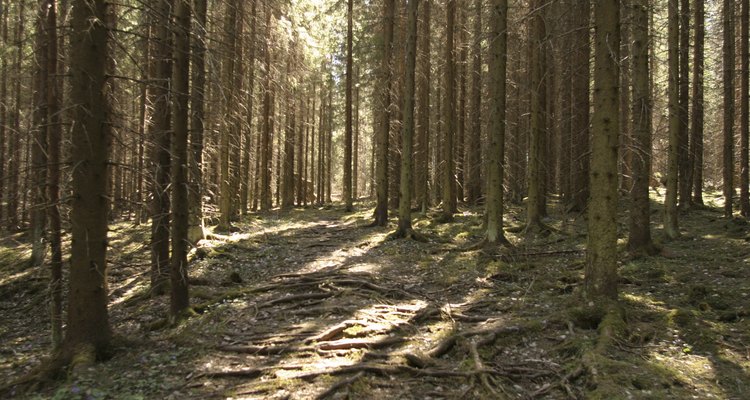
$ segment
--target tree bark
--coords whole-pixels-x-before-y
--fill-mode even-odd
[[[506,241],[503,230],[503,213],[504,209],[503,194],[504,167],[506,116],[506,82],[507,60],[507,21],[508,7],[507,0],[493,0],[490,17],[490,37],[495,38],[490,42],[489,55],[489,86],[490,92],[489,129],[490,141],[488,156],[488,180],[486,210],[487,220],[486,241],[492,244]]]
[[[740,103],[740,208],[740,212],[742,216],[746,217],[750,216],[750,176],[748,168],[749,167],[750,135],[750,107],[748,95],[750,97],[750,54],[749,50],[750,22],[749,13],[750,1],[746,0],[741,0],[741,28],[740,51],[741,66]]]
[[[734,2],[730,0],[724,0],[723,3],[723,152],[722,156],[723,162],[723,176],[724,216],[728,218],[732,216],[733,210],[733,206],[732,202],[735,191],[734,184],[734,130],[735,105],[734,96],[734,66],[735,58],[734,39]]]
[[[192,43],[192,61],[191,78],[192,82],[190,104],[190,174],[188,199],[189,213],[188,241],[193,244],[205,238],[203,216],[203,158],[204,136],[205,100],[206,74],[205,63],[207,32],[207,0],[193,0],[193,13],[195,20],[195,25],[193,32],[195,39]]]
[[[347,0],[347,26],[346,49],[346,56],[345,109],[345,125],[344,148],[343,187],[343,200],[345,204],[345,210],[348,212],[353,210],[352,189],[352,162],[353,128],[353,96],[352,98],[353,67],[353,0]]]
[[[446,19],[445,70],[444,77],[445,93],[442,113],[445,117],[445,123],[442,150],[443,173],[442,182],[442,211],[441,220],[447,222],[453,220],[453,214],[456,210],[456,182],[454,158],[454,142],[456,126],[456,114],[455,49],[454,36],[455,26],[456,0],[447,0]]]
[[[678,175],[680,132],[679,91],[679,12],[677,0],[669,0],[668,5],[668,72],[669,76],[668,91],[669,117],[669,132],[667,174],[667,185],[665,201],[665,212],[664,229],[668,238],[674,239],[679,236],[677,201],[678,191]]]
[[[425,213],[430,203],[428,188],[430,156],[430,109],[431,61],[430,53],[431,43],[431,0],[424,0],[418,36],[418,65],[419,73],[417,78],[418,82],[417,96],[418,106],[418,119],[416,136],[415,179],[415,200],[418,207]]]
[[[619,125],[619,76],[618,65],[620,46],[620,37],[619,2],[614,0],[601,0],[594,3],[595,42],[594,111],[592,117],[593,138],[592,142],[591,183],[591,195],[588,214],[588,240],[584,287],[586,298],[590,300],[597,299],[617,300],[617,219],[618,188],[617,165]]]
[[[649,0],[634,0],[633,4],[632,17],[633,60],[632,65],[633,80],[632,97],[632,114],[634,125],[632,142],[633,146],[632,168],[633,184],[631,192],[631,203],[629,227],[628,250],[632,253],[641,253],[650,254],[654,252],[654,247],[651,236],[650,223],[650,211],[649,188],[652,152],[651,115],[651,103],[649,83],[650,68],[649,63],[649,31],[648,26]]]
[[[382,38],[383,48],[377,89],[378,93],[378,100],[376,122],[376,157],[375,166],[377,201],[374,213],[374,226],[387,226],[388,216],[388,145],[390,126],[390,104],[391,100],[390,89],[392,76],[391,65],[394,24],[395,0],[384,0],[382,20]]]
[[[546,75],[547,67],[545,62],[546,44],[546,30],[543,12],[543,0],[537,0],[534,4],[530,30],[531,39],[529,43],[531,55],[529,77],[531,96],[530,114],[531,122],[529,145],[528,187],[526,232],[533,233],[544,229],[541,220],[543,213],[541,203],[545,201],[544,184],[545,179],[543,164],[545,160],[543,158],[546,132],[547,128],[545,111],[546,107],[546,94],[547,88]]]
[[[694,16],[695,38],[693,69],[693,93],[692,98],[693,106],[691,136],[691,154],[693,157],[693,172],[692,176],[693,194],[693,203],[699,205],[703,205],[703,171],[704,127],[704,73],[705,15],[704,2],[698,0],[695,4]]]
[[[692,169],[689,144],[690,141],[689,134],[689,61],[690,17],[689,0],[680,0],[680,8],[679,21],[680,25],[679,42],[679,121],[680,125],[678,147],[679,151],[678,158],[679,170],[678,174],[679,204],[680,209],[686,210],[690,208],[692,200],[691,195],[691,191],[692,187],[691,182]]]
[[[77,122],[71,129],[71,163],[76,166],[72,171],[71,250],[67,323],[66,337],[63,346],[75,353],[87,352],[102,356],[109,347],[111,337],[107,307],[107,214],[109,205],[107,196],[108,162],[111,139],[110,112],[105,73],[108,49],[108,29],[103,23],[107,6],[104,0],[73,0],[72,7],[70,49],[70,66],[72,118]]]
[[[589,62],[591,50],[590,37],[590,0],[575,1],[576,17],[575,50],[572,61],[573,65],[572,104],[574,108],[572,126],[572,133],[574,145],[571,157],[572,168],[571,181],[571,203],[568,208],[572,211],[584,211],[587,205],[589,196],[589,161],[590,139],[589,120],[590,98],[590,75]]]

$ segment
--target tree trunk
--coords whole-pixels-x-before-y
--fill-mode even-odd
[[[680,23],[679,46],[679,120],[680,126],[678,144],[678,158],[679,170],[678,175],[679,203],[679,207],[686,210],[690,208],[692,200],[691,195],[691,175],[692,169],[689,145],[689,61],[690,18],[689,0],[680,0],[680,10],[679,19]]]
[[[166,287],[169,277],[169,247],[170,203],[168,190],[170,179],[170,153],[171,143],[170,126],[171,122],[169,102],[169,90],[171,75],[171,39],[169,18],[172,5],[172,0],[161,0],[156,3],[152,18],[152,28],[155,33],[154,48],[152,52],[151,73],[152,88],[149,92],[152,98],[153,119],[150,127],[150,135],[153,139],[152,156],[152,209],[151,254],[151,292],[156,295],[165,293]]]
[[[472,55],[471,90],[469,113],[470,127],[467,139],[466,182],[467,202],[471,205],[476,205],[481,195],[481,128],[482,66],[481,48],[482,30],[481,18],[482,14],[482,0],[474,0],[475,15],[473,29]],[[507,52],[507,33],[504,33],[506,39],[493,39],[493,41],[506,40],[505,48]],[[507,18],[507,5],[502,18]],[[497,5],[493,7],[503,7]],[[507,26],[507,21],[503,22]],[[503,113],[505,108],[503,104]],[[505,126],[505,120],[502,125]]]
[[[413,179],[412,174],[414,129],[415,131],[414,110],[416,63],[417,35],[417,16],[419,0],[408,0],[407,9],[407,25],[405,77],[403,99],[402,145],[400,191],[399,201],[398,226],[396,233],[396,237],[407,237],[413,235],[411,219],[411,204]]]
[[[503,192],[504,167],[506,116],[506,82],[507,60],[507,21],[508,7],[507,0],[493,0],[490,17],[490,37],[495,38],[490,42],[489,55],[489,86],[490,92],[489,129],[490,141],[488,156],[488,180],[486,210],[487,222],[486,242],[493,244],[507,241],[503,231],[503,213],[504,207]]]
[[[693,105],[692,123],[691,144],[691,154],[694,158],[693,163],[693,176],[692,180],[693,188],[693,203],[699,205],[703,205],[703,174],[704,122],[704,73],[705,11],[703,2],[699,1],[695,3],[694,17],[695,37],[693,72],[693,93],[692,97]]]
[[[9,99],[8,92],[8,76],[9,72],[7,55],[0,60],[0,118],[3,122],[0,125],[0,177],[6,177],[6,171],[5,166],[7,161],[6,156],[8,130],[7,128],[9,115],[8,110]],[[2,24],[1,30],[2,44],[4,48],[9,48],[8,35],[8,18],[9,12],[4,12],[0,24]],[[9,197],[6,192],[7,187],[5,178],[0,179],[0,224],[2,223],[5,212],[2,205]],[[3,2],[4,9],[8,11],[7,5]],[[5,228],[0,225],[0,229]]]
[[[246,215],[249,204],[249,195],[251,182],[250,177],[251,154],[253,139],[253,131],[254,102],[255,64],[257,25],[257,0],[253,0],[251,4],[251,13],[250,18],[251,30],[248,45],[249,50],[248,61],[248,83],[246,100],[247,104],[246,122],[247,126],[245,131],[244,142],[241,166],[241,176],[240,211],[242,215]]]
[[[353,0],[347,0],[347,26],[346,49],[346,60],[345,119],[344,154],[343,181],[343,200],[345,204],[345,211],[353,211],[352,188],[352,158],[353,124],[353,109],[352,105],[353,101],[352,95],[353,69],[353,55],[352,51],[353,41]]]
[[[204,136],[205,100],[206,74],[205,63],[207,31],[207,0],[193,0],[193,14],[195,18],[195,25],[193,32],[195,39],[192,43],[192,61],[191,78],[192,82],[190,104],[190,172],[188,200],[189,207],[188,240],[192,245],[205,238],[203,216],[203,158]],[[252,77],[252,67],[250,74]]]
[[[430,66],[431,60],[430,56],[431,34],[431,0],[424,0],[422,8],[422,17],[418,29],[418,68],[420,72],[417,76],[418,84],[417,92],[418,116],[415,148],[415,200],[418,207],[424,212],[430,204],[428,191],[430,143],[430,93],[431,75]]]
[[[669,136],[667,170],[667,185],[665,201],[665,212],[664,229],[668,238],[674,239],[679,236],[677,203],[678,189],[678,173],[680,133],[679,88],[679,12],[677,0],[669,0],[668,7],[669,18],[668,29],[668,73],[669,77],[668,92],[669,116]]]
[[[191,14],[189,0],[177,0],[174,9],[173,19],[175,24],[174,37],[174,66],[172,78],[172,91],[173,139],[171,145],[172,202],[172,216],[171,239],[172,247],[170,277],[171,290],[170,303],[170,317],[174,320],[181,318],[189,306],[187,263],[187,254],[189,249],[188,234],[189,223],[188,218],[189,209],[188,200],[188,157],[189,85]]]
[[[746,217],[750,216],[750,177],[748,169],[749,165],[750,135],[750,107],[748,95],[750,97],[750,56],[749,49],[750,24],[749,13],[750,1],[746,0],[741,0],[741,31],[740,54],[741,62],[740,117],[740,212],[742,216]]]
[[[724,0],[723,3],[723,156],[723,193],[725,202],[724,209],[724,216],[728,218],[732,216],[733,210],[732,202],[735,191],[733,182],[734,174],[734,116],[735,111],[734,92],[734,69],[735,55],[734,42],[735,38],[734,34],[734,2],[730,0]]]
[[[453,214],[456,210],[456,182],[454,160],[454,141],[456,125],[456,107],[455,56],[454,52],[455,48],[454,38],[456,6],[456,0],[447,0],[446,18],[447,22],[446,28],[445,63],[444,85],[445,85],[444,105],[442,113],[445,117],[444,136],[442,146],[443,176],[442,181],[442,211],[441,220],[447,222],[453,220]]]
[[[619,73],[618,66],[620,46],[620,37],[619,2],[614,0],[601,0],[594,3],[595,39],[595,66],[594,111],[592,117],[592,128],[593,132],[591,172],[591,196],[588,213],[588,240],[584,287],[586,299],[617,300],[617,219],[618,187],[617,164],[619,125]]]
[[[543,159],[546,131],[546,71],[547,67],[545,62],[546,36],[546,30],[543,12],[543,0],[536,0],[534,7],[534,13],[531,20],[530,39],[530,81],[531,99],[530,112],[531,124],[529,146],[528,186],[527,211],[527,223],[526,232],[534,233],[544,229],[541,220],[543,212],[541,205],[545,201],[544,184],[545,178],[543,164],[545,160]]]
[[[226,91],[225,96],[226,100],[224,113],[223,124],[220,134],[219,156],[220,160],[220,181],[219,224],[217,229],[224,231],[230,230],[231,226],[233,193],[231,182],[230,174],[232,173],[230,159],[233,152],[232,145],[235,140],[236,128],[235,124],[236,116],[235,111],[234,84],[233,80],[235,73],[235,61],[237,45],[237,34],[238,6],[241,1],[233,0],[227,3],[226,16],[223,29],[224,33],[225,57],[222,66],[222,76],[223,86]]]
[[[296,91],[287,86],[286,103],[286,126],[284,138],[284,154],[282,178],[282,209],[288,210],[294,207],[294,160],[296,112],[295,108],[296,100]],[[287,60],[287,69],[286,76],[291,78],[292,70],[292,66],[294,55],[290,55]]]
[[[21,158],[21,134],[15,134],[11,136],[9,147],[8,174],[9,178],[8,187],[7,210],[7,222],[9,231],[14,231],[19,228],[18,201],[20,195],[19,186],[19,169]],[[16,29],[14,35],[14,42],[16,46],[15,60],[13,70],[15,79],[13,91],[14,103],[14,107],[12,113],[12,130],[17,133],[20,132],[21,112],[21,84],[23,52],[23,37],[25,21],[25,6],[26,2],[22,0],[17,7],[18,11]]]
[[[390,104],[391,100],[390,89],[392,76],[391,65],[394,24],[395,0],[384,0],[382,22],[382,38],[383,48],[377,88],[378,95],[377,116],[373,119],[377,121],[375,127],[376,137],[376,155],[375,168],[377,199],[376,207],[374,211],[374,226],[387,226],[388,215],[388,145],[390,126]]]
[[[649,0],[634,0],[632,14],[632,47],[633,60],[632,65],[633,80],[632,99],[632,114],[634,125],[632,143],[633,147],[631,151],[635,153],[632,159],[632,166],[633,186],[631,192],[631,203],[629,228],[628,249],[631,253],[639,253],[652,254],[654,250],[650,227],[650,213],[649,186],[651,173],[652,137],[650,124],[651,118],[651,104],[649,82],[649,32],[648,28]]]
[[[272,40],[272,19],[270,6],[266,3],[265,9],[266,27],[266,38],[264,50],[265,66],[264,70],[266,75],[264,91],[263,118],[263,131],[261,141],[260,157],[261,161],[260,170],[261,179],[260,188],[260,209],[263,213],[271,210],[271,166],[272,144],[271,137],[273,129],[272,95],[273,85],[271,70],[271,47],[269,42]]]
[[[589,152],[590,146],[589,127],[590,91],[590,69],[589,62],[591,49],[589,24],[590,20],[590,0],[575,1],[576,15],[575,51],[572,57],[572,72],[573,76],[572,93],[572,104],[574,108],[572,124],[573,147],[571,157],[572,168],[571,179],[571,203],[568,208],[572,211],[584,211],[588,203],[589,191]]]
[[[66,337],[63,346],[74,354],[86,353],[90,356],[103,355],[109,346],[111,337],[107,307],[107,222],[108,202],[107,197],[108,161],[111,138],[110,113],[105,71],[107,60],[109,32],[104,24],[90,21],[105,21],[106,3],[102,0],[93,1],[73,0],[72,5],[70,52],[70,102],[73,106],[72,113],[73,124],[71,130],[71,163],[77,167],[72,169],[71,250],[67,323]]]

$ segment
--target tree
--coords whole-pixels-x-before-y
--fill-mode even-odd
[[[667,169],[667,186],[665,200],[665,212],[664,229],[668,238],[674,239],[679,236],[677,203],[678,187],[679,134],[680,130],[679,97],[679,13],[678,0],[670,0],[668,4],[669,21],[668,26],[668,75],[669,133]]]
[[[679,205],[681,209],[689,209],[692,201],[691,194],[692,185],[691,178],[692,169],[689,144],[689,68],[689,58],[690,18],[689,0],[680,0],[679,21],[680,26],[679,31],[679,104],[678,113],[679,123],[678,146],[678,177]]]
[[[590,69],[589,62],[591,49],[589,25],[590,21],[590,0],[575,1],[575,50],[572,56],[572,104],[574,108],[571,125],[573,142],[571,158],[572,167],[571,176],[571,202],[568,207],[572,211],[584,211],[588,202],[589,194],[589,160],[590,138],[589,120],[590,98]]]
[[[617,300],[617,212],[618,192],[617,163],[619,124],[619,74],[617,62],[619,60],[620,40],[619,2],[615,0],[600,0],[594,4],[595,47],[594,90],[594,109],[592,117],[592,126],[591,193],[588,215],[588,240],[584,287],[586,298],[591,299]]]
[[[226,58],[222,64],[222,78],[226,92],[226,99],[223,122],[223,128],[221,132],[219,148],[220,156],[220,196],[219,209],[220,215],[217,229],[227,231],[231,229],[231,219],[233,215],[233,209],[232,205],[234,193],[231,183],[233,179],[230,174],[234,173],[230,160],[232,153],[231,143],[237,139],[236,112],[235,85],[233,81],[235,74],[235,57],[238,47],[237,30],[238,8],[242,1],[232,0],[227,3],[226,18],[224,22],[224,43],[227,47]]]
[[[455,49],[454,39],[456,6],[456,0],[447,0],[446,19],[446,35],[444,83],[445,88],[444,103],[442,112],[445,117],[445,122],[442,149],[443,172],[442,181],[442,206],[441,221],[448,222],[453,220],[453,214],[456,210],[456,184],[454,160],[454,141],[456,125],[456,112]]]
[[[493,0],[490,17],[490,33],[489,68],[490,105],[489,118],[489,126],[490,144],[488,154],[488,183],[486,209],[487,223],[486,240],[489,245],[507,241],[503,232],[503,191],[505,140],[506,119],[506,81],[507,59],[507,13],[508,7],[507,0]]]
[[[273,131],[273,86],[271,70],[272,60],[272,56],[270,43],[272,35],[272,12],[269,5],[266,2],[265,13],[266,39],[264,50],[264,58],[265,82],[263,102],[263,131],[261,136],[260,159],[260,207],[261,211],[270,211],[271,207],[271,158],[272,146],[271,135]]]
[[[482,29],[481,17],[482,15],[482,0],[474,0],[474,6],[476,14],[474,20],[472,49],[471,98],[471,102],[469,110],[469,118],[470,126],[467,140],[466,181],[467,203],[476,205],[481,195],[481,112],[482,82],[481,78],[482,74],[482,51],[481,47]],[[503,51],[507,51],[507,42],[504,49]],[[505,16],[507,20],[507,5]],[[506,37],[507,41],[507,33],[504,33]],[[504,112],[505,106],[502,106]]]
[[[417,36],[417,16],[419,0],[408,0],[407,9],[407,24],[405,76],[403,99],[402,145],[400,192],[399,201],[398,226],[395,236],[400,237],[414,237],[411,221],[411,207],[413,178],[412,174],[413,158],[413,143],[415,126],[414,115]]]
[[[353,118],[353,99],[352,95],[353,71],[353,0],[347,0],[347,26],[346,49],[346,90],[345,118],[344,157],[343,186],[343,199],[345,203],[346,211],[353,211],[352,190],[352,164]]]
[[[629,228],[628,249],[631,253],[653,254],[655,250],[651,237],[649,187],[652,155],[651,146],[652,141],[651,126],[651,100],[649,82],[650,71],[649,60],[649,31],[648,26],[649,0],[635,0],[633,4],[632,16],[633,16],[631,33],[633,38],[632,89],[632,116],[634,124],[632,143],[635,154],[632,158],[632,168],[633,184],[631,192],[631,203]]]
[[[205,62],[207,31],[207,0],[193,0],[193,14],[195,18],[195,25],[193,31],[196,39],[192,41],[191,78],[192,82],[190,104],[190,177],[188,198],[189,212],[189,219],[188,238],[189,242],[194,244],[205,237],[203,221],[203,161],[206,75]],[[255,12],[255,1],[253,1],[253,12]],[[253,74],[251,69],[250,75],[251,83]]]
[[[723,114],[723,176],[724,216],[728,218],[732,216],[734,189],[733,176],[734,178],[734,138],[733,134],[735,105],[734,98],[734,64],[735,60],[734,37],[734,2],[730,0],[724,0],[723,5]]]
[[[750,1],[746,0],[741,0],[741,29],[740,48],[741,70],[740,99],[740,210],[741,216],[750,217],[750,176],[749,172],[750,140],[750,105],[748,96],[750,96],[750,44],[749,40],[750,32]]]
[[[31,167],[33,198],[33,206],[31,210],[31,224],[30,228],[32,247],[30,265],[39,266],[43,263],[46,246],[44,239],[46,223],[47,192],[46,194],[47,152],[48,98],[48,52],[47,15],[49,5],[48,0],[38,0],[37,6],[35,56],[34,87],[33,141],[31,147]]]
[[[536,0],[534,4],[530,30],[530,61],[529,78],[531,94],[530,115],[531,121],[529,145],[528,189],[526,233],[537,233],[547,229],[542,222],[541,218],[543,213],[542,206],[545,196],[544,190],[545,184],[544,167],[543,169],[545,138],[547,129],[545,112],[546,106],[546,75],[547,67],[545,61],[546,35],[543,0]]]
[[[377,114],[377,124],[375,128],[376,136],[376,159],[375,166],[377,201],[374,213],[374,226],[386,226],[388,218],[388,142],[390,126],[390,109],[391,61],[394,24],[395,0],[384,0],[382,20],[382,43],[383,47],[377,86],[378,95]]]
[[[177,320],[189,307],[187,264],[187,254],[189,249],[188,232],[189,223],[188,218],[189,209],[188,200],[188,130],[189,112],[188,107],[189,97],[190,35],[191,29],[189,0],[177,0],[174,9],[174,61],[172,93],[173,137],[171,147],[172,199],[172,214],[171,241],[172,247],[170,275],[171,292],[170,301],[170,317]]]
[[[692,96],[693,106],[690,149],[693,160],[693,171],[692,175],[693,193],[693,204],[700,205],[704,205],[702,196],[703,184],[704,112],[704,53],[705,31],[705,15],[704,2],[698,0],[695,4],[694,15],[695,39],[693,67],[693,94]]]
[[[104,23],[107,4],[104,0],[72,0],[72,4],[69,72],[71,85],[70,93],[71,115],[76,124],[71,125],[71,163],[77,167],[72,169],[71,249],[67,322],[67,329],[63,347],[79,362],[91,362],[104,355],[109,347],[111,337],[107,306],[107,215],[109,208],[107,189],[109,154],[111,139],[110,111],[105,72],[108,48],[108,31]]]
[[[417,206],[424,212],[430,204],[430,198],[428,190],[430,149],[430,97],[431,73],[430,69],[431,33],[431,6],[432,0],[424,0],[422,7],[422,17],[420,22],[418,38],[418,66],[419,72],[417,76],[418,82],[417,94],[418,108],[418,118],[416,139],[415,176],[415,198]]]
[[[169,275],[170,202],[168,189],[170,180],[170,159],[171,137],[170,133],[171,117],[169,103],[169,88],[171,76],[171,59],[172,55],[170,25],[169,20],[173,0],[158,0],[154,6],[151,22],[154,33],[153,49],[151,53],[152,58],[149,63],[152,86],[148,91],[152,105],[153,115],[149,129],[153,143],[151,153],[152,185],[152,194],[151,259],[151,292],[156,295],[165,293]]]

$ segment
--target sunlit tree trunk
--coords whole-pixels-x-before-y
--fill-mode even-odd
[[[423,0],[422,9],[422,17],[419,22],[418,45],[418,65],[419,73],[417,77],[418,85],[417,91],[418,117],[415,146],[416,150],[415,164],[415,199],[417,206],[425,212],[430,203],[428,188],[429,175],[430,171],[429,165],[430,147],[430,108],[431,60],[430,50],[431,46],[431,6],[432,0]]]
[[[749,11],[750,1],[746,0],[741,0],[741,32],[740,47],[741,69],[740,99],[740,208],[740,212],[742,216],[746,217],[750,216],[750,175],[748,169],[750,167],[749,163],[750,139],[750,107],[748,95],[750,97],[750,53],[749,42],[750,28]]]
[[[693,164],[692,184],[693,186],[693,203],[699,205],[703,205],[703,160],[704,138],[704,64],[705,20],[705,15],[704,2],[696,0],[694,12],[695,41],[693,63],[693,92],[692,99],[693,105],[690,153],[694,157]]]
[[[678,175],[679,207],[682,209],[689,209],[692,201],[691,194],[692,187],[691,182],[692,169],[689,144],[690,140],[689,133],[689,60],[690,34],[690,17],[689,0],[680,0],[679,23],[680,23],[679,46],[679,121],[680,125],[678,145]]]
[[[733,207],[732,202],[735,191],[734,186],[734,116],[735,111],[734,92],[734,65],[735,59],[734,38],[734,2],[730,0],[724,0],[723,3],[723,152],[722,156],[723,160],[723,192],[725,204],[724,207],[724,217],[732,217]]]
[[[254,111],[255,64],[257,25],[257,0],[252,0],[251,6],[250,25],[250,35],[248,43],[248,64],[247,77],[248,81],[247,85],[246,108],[246,122],[247,126],[245,130],[241,166],[241,176],[240,181],[241,185],[240,202],[239,207],[242,214],[246,216],[249,204],[249,197],[251,181],[250,174],[251,157],[253,138],[253,131],[256,127],[253,123]]]
[[[665,201],[665,212],[664,229],[668,238],[674,239],[679,236],[677,203],[678,189],[679,137],[680,128],[679,97],[679,12],[677,0],[669,0],[668,5],[669,22],[668,27],[668,73],[669,77],[668,88],[669,120],[669,136],[667,170],[667,185]]]
[[[506,116],[506,82],[507,60],[507,21],[508,7],[507,0],[493,0],[491,9],[489,25],[490,35],[495,39],[490,42],[489,55],[489,83],[490,103],[488,132],[490,137],[490,142],[488,154],[488,180],[486,210],[487,222],[486,240],[490,244],[498,243],[506,241],[503,230],[503,213],[504,207],[503,192],[504,167]]]
[[[631,192],[631,201],[628,246],[628,250],[634,253],[641,253],[650,254],[654,252],[654,246],[651,238],[650,219],[649,183],[651,174],[652,136],[650,123],[651,119],[651,104],[649,82],[650,69],[649,60],[649,0],[634,0],[632,8],[632,51],[633,95],[632,114],[634,126],[632,142],[634,155],[632,159],[632,166],[633,186]]]
[[[284,159],[278,161],[283,164],[282,176],[277,177],[282,181],[282,186],[281,207],[286,210],[291,209],[294,205],[294,166],[295,132],[296,116],[297,110],[295,110],[296,99],[295,99],[297,91],[287,86],[286,102],[285,109],[286,114],[284,140]],[[287,60],[287,65],[286,76],[291,78],[294,55],[290,55]],[[290,52],[295,51],[290,48]]]
[[[346,211],[353,211],[352,188],[352,162],[353,128],[353,94],[352,90],[353,82],[353,55],[352,51],[353,43],[353,0],[347,0],[347,25],[346,48],[346,58],[345,97],[345,125],[344,148],[343,189],[343,199]]]
[[[271,165],[272,145],[271,136],[273,128],[272,95],[273,86],[271,70],[271,47],[270,45],[272,28],[271,23],[273,21],[271,8],[266,4],[265,11],[266,40],[264,46],[264,66],[265,76],[263,114],[263,130],[261,138],[260,159],[261,159],[260,172],[261,177],[260,182],[260,210],[264,212],[271,210]]]
[[[619,2],[615,0],[598,0],[594,6],[594,23],[595,27],[594,108],[592,119],[592,129],[591,196],[588,213],[588,240],[584,287],[586,299],[617,299],[617,220],[618,187],[617,164],[619,125],[619,74],[618,65],[620,46],[620,37]]]
[[[386,226],[388,219],[388,145],[390,126],[390,107],[391,97],[390,93],[391,79],[391,64],[394,24],[395,0],[384,0],[382,20],[382,42],[383,50],[381,56],[377,88],[378,96],[377,112],[375,129],[376,135],[376,155],[375,168],[377,199],[376,207],[374,213],[374,226]]]
[[[483,36],[481,19],[482,15],[482,0],[474,0],[475,15],[474,19],[472,49],[471,91],[469,113],[470,126],[467,139],[466,166],[466,184],[467,204],[476,205],[481,195],[481,123],[482,71],[481,40]],[[507,19],[507,9],[505,15]]]
[[[536,0],[530,23],[530,55],[531,53],[529,76],[531,98],[530,113],[531,123],[529,144],[528,189],[528,196],[526,205],[527,213],[527,232],[532,233],[544,229],[541,220],[543,213],[541,205],[545,196],[544,189],[544,183],[545,179],[543,165],[545,161],[543,158],[546,132],[546,75],[547,67],[545,62],[546,36],[546,30],[543,12],[543,0]]]

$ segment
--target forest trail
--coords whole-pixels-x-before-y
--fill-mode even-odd
[[[750,303],[746,274],[748,226],[738,220],[726,221],[715,210],[693,211],[682,223],[689,237],[669,245],[666,256],[621,262],[621,295],[629,327],[603,355],[593,355],[600,316],[580,304],[579,291],[583,274],[583,220],[572,216],[552,222],[561,231],[531,241],[509,234],[516,247],[514,255],[455,250],[479,239],[482,217],[472,209],[456,216],[455,224],[435,224],[419,214],[414,225],[430,241],[386,240],[391,228],[368,228],[369,210],[348,214],[335,208],[274,213],[239,224],[237,233],[208,240],[198,250],[191,265],[191,301],[199,314],[174,329],[160,323],[169,299],[142,297],[147,287],[147,229],[121,224],[112,229],[111,313],[114,332],[125,338],[112,359],[31,396],[70,398],[187,398],[300,399],[333,398],[371,399],[546,398],[588,398],[603,394],[615,398],[745,398],[750,392],[750,335],[746,320]],[[35,271],[21,281],[0,284],[3,315],[13,322],[3,328],[0,373],[12,378],[36,364],[47,346],[45,318],[28,320],[29,312],[44,315],[42,271]],[[509,224],[512,231],[521,209],[511,209]],[[15,288],[15,302],[7,295]]]

